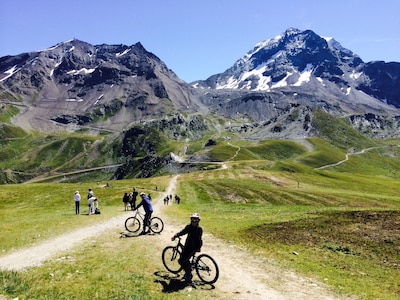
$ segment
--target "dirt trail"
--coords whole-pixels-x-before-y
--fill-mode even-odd
[[[250,300],[262,300],[305,299],[309,300],[314,299],[322,300],[333,299],[340,299],[329,291],[325,285],[314,280],[297,275],[290,271],[279,268],[275,262],[255,258],[246,250],[225,242],[213,236],[212,234],[205,232],[203,239],[205,241],[201,252],[209,254],[216,259],[220,270],[220,276],[215,286],[221,299]],[[178,225],[177,221],[171,219],[163,213],[163,209],[167,208],[162,205],[162,201],[158,201],[157,211],[168,224],[168,228],[173,232],[177,232],[183,228],[182,221]],[[166,194],[174,194],[178,176],[172,178]],[[173,235],[162,235],[166,244],[171,243],[170,238]]]
[[[276,300],[291,299],[340,299],[332,294],[324,284],[305,277],[299,276],[290,271],[281,269],[272,261],[263,260],[250,255],[246,250],[227,243],[206,232],[203,237],[204,245],[201,252],[209,254],[215,258],[220,269],[220,276],[213,291],[218,295],[217,299],[253,300],[264,299]],[[58,253],[69,249],[81,242],[108,230],[115,228],[116,231],[120,232],[126,218],[132,212],[127,212],[105,222],[69,233],[47,241],[39,245],[26,249],[20,250],[0,258],[0,268],[10,270],[22,270],[29,267],[36,266],[53,257]],[[184,223],[175,221],[167,216],[163,211],[169,207],[164,207],[163,202],[159,199],[155,203],[156,212],[169,228],[152,240],[164,245],[171,244],[170,236],[183,228]],[[172,177],[166,194],[175,194],[175,190],[178,176]]]
[[[127,217],[131,215],[131,212],[127,212],[122,215],[110,219],[102,223],[97,224],[77,230],[76,231],[61,235],[53,239],[48,240],[38,245],[25,249],[21,249],[4,256],[0,257],[0,269],[21,271],[26,268],[41,265],[44,261],[48,260],[58,253],[70,249],[77,244],[87,239],[98,235],[107,230],[114,228],[120,230],[121,226]]]
[[[379,148],[380,147],[369,147],[371,148],[362,149],[362,150],[358,152],[354,152],[346,153],[345,158],[345,159],[340,161],[336,163],[331,164],[322,166],[317,168],[315,168],[315,170],[319,170],[324,169],[335,166],[337,166],[349,160],[349,156],[352,155],[358,155],[363,154],[368,151]]]

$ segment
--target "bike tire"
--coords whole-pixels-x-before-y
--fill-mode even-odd
[[[175,274],[179,273],[182,269],[182,267],[179,262],[180,256],[181,258],[181,253],[176,247],[172,246],[168,246],[163,250],[162,254],[162,258],[163,264],[168,271]]]
[[[208,284],[212,284],[214,283],[218,280],[219,274],[219,269],[217,264],[214,259],[210,256],[206,254],[202,254],[197,257],[195,265],[196,272],[201,281]]]
[[[126,219],[125,223],[125,227],[127,231],[132,232],[137,232],[139,231],[141,227],[141,223],[139,219],[135,217],[130,217]]]
[[[164,227],[164,224],[162,220],[158,217],[152,217],[150,221],[150,230],[155,233],[159,233],[163,231]]]

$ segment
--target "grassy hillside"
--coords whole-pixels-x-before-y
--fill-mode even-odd
[[[314,113],[314,117],[312,122],[312,126],[314,135],[319,137],[325,140],[329,143],[337,147],[346,151],[350,150],[352,148],[359,150],[376,145],[373,141],[354,129],[342,119],[333,116],[317,109]]]
[[[399,184],[400,176],[400,140],[370,140],[352,129],[344,122],[318,111],[314,117],[315,137],[297,141],[270,140],[255,142],[241,140],[236,136],[226,136],[210,133],[197,140],[170,140],[162,131],[143,126],[136,126],[121,134],[96,136],[61,133],[54,135],[27,133],[6,123],[2,123],[0,146],[0,183],[19,183],[34,178],[42,179],[43,183],[0,185],[0,223],[2,253],[40,242],[65,232],[80,228],[119,214],[122,207],[122,195],[134,187],[160,197],[172,174],[181,173],[178,189],[183,204],[172,206],[168,211],[171,217],[186,220],[190,212],[197,211],[203,215],[202,223],[206,231],[228,241],[245,247],[261,258],[271,259],[283,268],[307,275],[326,283],[345,298],[349,295],[355,295],[360,299],[397,299],[399,294],[400,212]],[[115,237],[115,232],[94,238],[95,243],[89,243],[72,250],[74,261],[48,262],[43,267],[33,268],[25,272],[0,272],[0,293],[14,298],[27,299],[41,298],[44,294],[53,299],[90,298],[96,286],[98,299],[129,297],[133,299],[185,299],[187,295],[179,293],[171,294],[163,293],[159,283],[154,280],[160,249],[145,249],[139,244],[127,243]],[[76,217],[71,206],[73,193],[77,188],[84,195],[89,187],[94,188],[97,197],[101,198],[102,215],[91,218]],[[169,156],[170,151],[194,160],[189,164],[175,163]],[[194,299],[205,298],[199,290],[190,295]],[[124,180],[110,180],[117,173]],[[102,264],[93,263],[98,257],[102,257]],[[93,168],[112,165],[119,166],[100,169]],[[87,274],[93,275],[94,280],[87,280]]]
[[[114,159],[110,157],[109,144],[107,143],[106,148],[102,149],[101,139],[105,140],[105,137],[97,138],[89,136],[65,134],[51,135],[45,135],[34,133],[17,138],[0,141],[0,168],[6,171],[0,175],[2,183],[15,183],[27,180],[33,177],[41,175],[51,176],[58,172],[65,172],[87,168],[95,167],[114,162]]]
[[[184,196],[185,211],[170,211],[172,215],[177,214],[183,217],[191,211],[197,211],[206,216],[204,222],[208,231],[232,242],[241,244],[248,247],[258,254],[277,260],[287,268],[296,270],[334,286],[337,291],[356,295],[362,299],[395,299],[400,291],[397,283],[400,279],[399,268],[400,230],[398,226],[400,220],[398,190],[398,177],[385,177],[372,173],[368,174],[342,173],[331,171],[308,171],[304,173],[294,173],[263,170],[252,168],[250,162],[244,170],[235,168],[210,172],[184,175],[181,179],[178,192]],[[370,164],[370,169],[374,169],[373,160]]]
[[[333,170],[317,170],[288,160],[281,162],[294,167],[291,172],[276,169],[272,161],[254,160],[239,161],[234,160],[226,162],[228,169],[223,169],[182,174],[178,183],[178,193],[182,198],[181,206],[173,205],[166,212],[176,219],[185,220],[191,212],[196,211],[203,215],[202,224],[206,232],[247,248],[256,255],[273,260],[285,269],[293,270],[324,282],[343,295],[355,295],[361,299],[396,299],[400,291],[398,265],[400,244],[398,182],[400,175],[382,176],[377,160],[364,160],[365,167],[369,161],[369,169],[378,172],[353,172]],[[70,253],[75,262],[54,261],[22,273],[0,272],[1,282],[0,293],[21,299],[39,297],[46,294],[59,299],[73,298],[92,295],[93,287],[102,288],[98,290],[98,298],[130,295],[134,298],[163,299],[183,299],[187,296],[180,293],[164,294],[152,275],[159,267],[159,261],[144,255],[149,249],[144,251],[138,243],[128,243],[116,237],[115,234],[96,238],[97,244],[89,243]],[[104,220],[121,212],[123,192],[131,190],[133,186],[159,197],[171,177],[167,176],[141,179],[110,181],[107,188],[106,182],[66,183],[61,184],[49,183],[0,186],[0,211],[3,253],[7,253],[13,249],[42,241],[53,236]],[[100,200],[103,214],[94,218],[76,217],[73,212],[72,199],[73,191],[79,189],[83,196],[89,187],[93,188]],[[85,280],[76,271],[93,274],[94,282]],[[193,291],[192,299],[200,299],[204,294],[204,290]],[[46,270],[56,270],[57,286],[53,279]],[[341,168],[355,159],[363,159],[362,154],[350,158]],[[91,264],[100,254],[102,265]],[[66,278],[71,278],[80,283],[71,285]],[[160,249],[154,248],[151,253],[158,257]],[[391,148],[391,154],[398,152]],[[97,254],[89,254],[93,249]]]

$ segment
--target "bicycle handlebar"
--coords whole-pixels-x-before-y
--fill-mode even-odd
[[[176,239],[178,239],[178,243],[176,244],[179,244],[181,240],[181,237],[179,236],[174,235],[171,239],[173,241]]]

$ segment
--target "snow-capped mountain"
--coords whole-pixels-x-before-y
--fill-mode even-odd
[[[250,51],[241,58],[230,68],[221,74],[213,75],[205,81],[194,82],[195,87],[205,87],[215,89],[237,89],[251,91],[275,91],[288,90],[297,91],[326,90],[337,97],[342,98],[344,102],[373,102],[373,99],[364,99],[366,94],[373,98],[400,108],[400,63],[392,63],[376,62],[364,63],[361,58],[349,50],[342,47],[340,43],[332,38],[324,38],[309,30],[303,31],[291,28],[282,34],[259,43]]]
[[[83,127],[120,131],[126,129],[133,123],[161,119],[183,112],[221,115],[235,122],[225,124],[226,129],[247,132],[248,137],[257,139],[271,137],[303,137],[309,135],[313,110],[317,108],[336,116],[348,117],[350,121],[365,129],[385,127],[385,135],[389,136],[386,131],[399,132],[400,124],[400,62],[363,62],[361,58],[332,38],[324,38],[309,30],[303,31],[291,28],[278,36],[259,43],[223,73],[210,76],[207,80],[194,82],[189,84],[180,79],[155,55],[149,52],[139,43],[130,46],[122,45],[92,45],[75,39],[58,44],[48,49],[0,58],[0,102],[19,107],[20,113],[12,119],[15,124],[24,128],[48,132],[57,129],[77,130]]]

